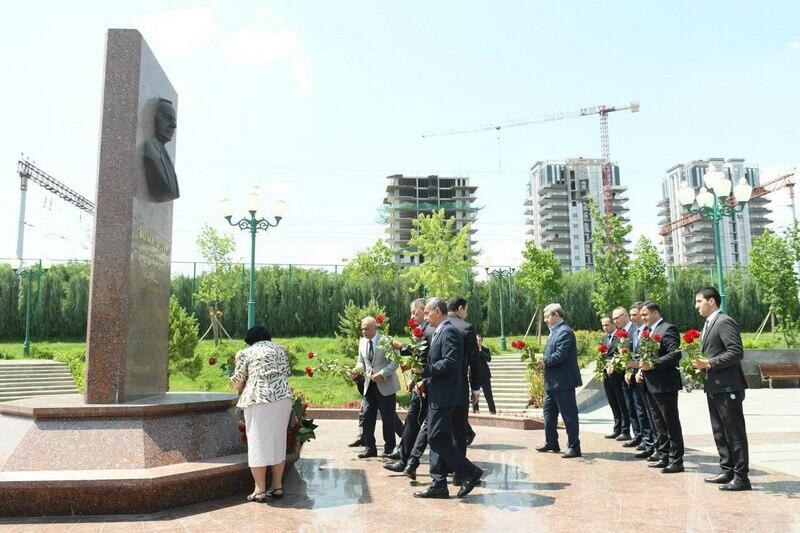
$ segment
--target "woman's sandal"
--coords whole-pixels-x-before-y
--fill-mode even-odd
[[[275,489],[271,489],[267,491],[266,492],[266,496],[270,498],[277,499],[281,499],[284,495],[284,490],[281,488],[277,488]]]
[[[246,497],[247,501],[252,501],[261,502],[266,501],[266,497],[267,491],[254,491],[254,492]]]

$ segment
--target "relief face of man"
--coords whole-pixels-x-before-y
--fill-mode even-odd
[[[172,140],[177,125],[176,112],[171,102],[163,99],[159,101],[155,119],[155,135],[158,140],[164,144]]]

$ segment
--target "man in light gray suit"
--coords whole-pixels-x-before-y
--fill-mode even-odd
[[[354,373],[364,373],[363,403],[364,421],[362,439],[365,449],[357,456],[360,458],[377,457],[377,449],[374,435],[377,413],[381,414],[384,443],[384,458],[392,453],[396,444],[394,423],[395,417],[396,393],[401,388],[396,373],[398,364],[388,360],[384,351],[379,345],[380,336],[376,320],[372,317],[365,317],[361,323],[362,337],[359,342],[359,353],[358,360]]]

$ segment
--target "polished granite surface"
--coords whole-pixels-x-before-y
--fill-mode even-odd
[[[567,461],[554,454],[539,454],[532,449],[543,440],[543,432],[481,427],[468,455],[486,471],[485,484],[461,501],[451,489],[451,500],[419,500],[411,497],[415,487],[405,478],[382,469],[382,459],[358,460],[355,449],[344,447],[356,431],[354,420],[321,420],[317,440],[306,445],[296,470],[286,481],[286,498],[265,504],[247,503],[239,496],[145,516],[60,518],[0,519],[0,531],[408,531],[573,531],[577,530],[618,531],[800,531],[800,479],[752,465],[753,492],[723,493],[702,478],[717,471],[717,456],[688,449],[685,474],[665,475],[648,468],[618,443],[585,431],[581,434],[584,457]],[[713,445],[710,435],[705,440],[693,437],[691,445]],[[424,464],[419,479],[420,487],[429,479]]]

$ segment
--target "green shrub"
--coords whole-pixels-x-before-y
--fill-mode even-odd
[[[193,316],[188,314],[180,305],[175,297],[171,295],[169,306],[169,338],[168,343],[169,365],[168,374],[181,373],[194,380],[199,375],[203,366],[203,362],[196,350],[199,341],[198,336],[198,320]]]
[[[578,358],[578,363],[580,368],[584,368],[594,360],[597,348],[601,342],[603,334],[598,331],[592,331],[580,330],[575,332],[577,344]]]
[[[285,341],[279,344],[284,349],[288,362],[290,368],[293,369],[300,358],[305,358],[310,350],[302,341]]]
[[[54,352],[46,348],[34,344],[31,347],[27,358],[36,359],[41,359],[54,360],[55,356]]]
[[[55,353],[54,359],[67,364],[73,379],[79,391],[83,393],[85,389],[85,374],[86,354],[85,350],[80,349],[76,350],[62,350]]]
[[[15,357],[11,354],[2,350],[0,350],[0,360],[8,360],[15,359]]]
[[[527,367],[525,376],[528,387],[529,406],[537,408],[542,408],[545,394],[544,381],[544,376],[542,371],[534,370]]]
[[[337,341],[337,347],[340,353],[355,360],[358,356],[358,343],[361,336],[361,320],[368,316],[376,317],[378,314],[386,315],[385,311],[375,300],[371,300],[366,306],[357,306],[351,299],[345,307],[342,313],[338,315],[339,319],[338,331],[336,335]],[[382,330],[389,327],[388,321],[388,316],[381,328]]]
[[[757,340],[754,338],[747,338],[743,339],[743,345],[745,349],[755,350],[758,349],[769,349],[782,348],[786,344],[775,337],[763,336]]]

